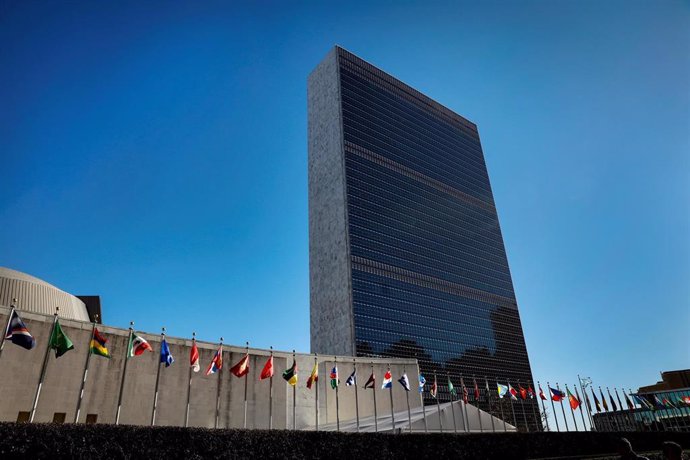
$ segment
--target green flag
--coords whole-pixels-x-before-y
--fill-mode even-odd
[[[65,335],[58,321],[56,320],[50,340],[49,344],[50,348],[55,350],[57,359],[68,351],[74,348],[72,341]]]
[[[457,396],[456,390],[455,389],[449,377],[448,382],[448,390],[451,395],[456,396]]]

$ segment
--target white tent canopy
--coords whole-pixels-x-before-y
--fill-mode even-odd
[[[411,409],[409,419],[407,410],[394,413],[395,425],[389,412],[379,411],[376,421],[374,416],[362,417],[359,421],[359,432],[408,432],[411,426],[412,432],[425,433],[425,417],[426,419],[426,431],[431,432],[457,433],[492,432],[516,431],[515,427],[471,405],[458,400],[437,405],[422,406]],[[357,419],[340,420],[339,430],[343,432],[357,432]],[[337,423],[330,423],[319,426],[319,430],[328,431],[337,431]]]

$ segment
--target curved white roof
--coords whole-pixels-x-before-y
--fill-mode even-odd
[[[79,299],[36,277],[8,268],[0,267],[0,305],[10,307],[12,299],[17,298],[16,306],[18,310],[51,315],[55,312],[56,307],[60,308],[59,312],[61,317],[85,321],[90,321],[85,304]]]

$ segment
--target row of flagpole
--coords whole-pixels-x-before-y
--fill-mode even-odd
[[[57,358],[75,347],[62,330],[58,320],[59,309],[56,309],[29,420],[33,422],[45,377],[51,349],[55,350]],[[560,430],[554,402],[560,402],[565,430],[570,430],[562,401],[567,397],[575,430],[579,430],[575,411],[579,408],[583,429],[587,429],[583,407],[583,402],[577,385],[573,386],[575,396],[565,384],[566,393],[562,392],[557,382],[555,390],[547,381],[556,429]],[[510,402],[513,424],[518,429],[513,401],[519,394],[525,429],[529,431],[528,417],[524,405],[525,400],[537,397],[530,383],[526,389],[518,382],[519,392],[507,381],[508,385],[502,385],[496,380],[503,431],[508,431],[501,401],[507,394]],[[115,423],[119,424],[129,358],[140,355],[147,350],[154,351],[147,341],[135,333],[133,321],[129,326],[128,343],[122,370]],[[110,354],[106,347],[107,339],[102,336],[93,321],[90,340],[75,415],[75,424],[79,420],[92,353],[110,358]],[[27,349],[33,348],[35,341],[18,315],[13,302],[0,347],[0,357],[7,338]],[[159,389],[161,365],[170,366],[174,360],[168,346],[163,328],[161,334],[161,351],[157,369],[151,418],[151,425],[155,425]],[[206,375],[219,372],[214,426],[218,427],[220,415],[221,385],[220,371],[222,367],[223,339],[221,337],[218,349],[207,370]],[[188,426],[193,373],[200,370],[196,334],[193,332],[184,426]],[[245,377],[243,427],[247,428],[247,377],[249,370],[249,342],[246,342],[245,356],[230,370],[236,377]],[[271,346],[269,357],[259,377],[260,381],[269,378],[269,399],[268,428],[273,429],[273,350]],[[295,353],[293,349],[293,365],[283,373],[283,377],[293,388],[292,428],[296,430],[296,399],[297,367]],[[334,357],[334,366],[331,372],[331,386],[335,391],[336,415],[336,429],[340,431],[338,360]],[[587,420],[592,430],[595,426],[592,407],[586,390],[592,379],[583,379],[577,376],[587,410]],[[360,430],[359,398],[357,388],[357,360],[353,357],[353,371],[345,385],[355,387],[356,427]],[[465,431],[469,431],[467,405],[469,401],[468,390],[461,375],[462,401],[461,415]],[[396,427],[392,391],[392,377],[389,364],[381,389],[389,389],[392,428]],[[405,369],[398,382],[405,388],[408,417],[410,421],[411,415],[409,399],[410,385]],[[439,430],[443,432],[436,372],[434,372],[434,381],[430,393],[436,400],[439,417]],[[481,431],[484,431],[479,405],[481,399],[477,380],[474,376],[474,400],[477,404],[477,414]],[[423,395],[426,379],[419,374],[419,387],[425,431],[428,431]],[[306,385],[310,389],[318,380],[318,356],[314,354],[314,367]],[[598,413],[602,405],[608,412],[608,405],[600,386],[601,404],[594,390],[590,388]],[[547,398],[537,381],[546,430],[550,430],[544,402]],[[607,392],[614,411],[623,408],[618,389],[614,388],[618,405],[614,401],[607,386]],[[315,429],[319,430],[319,397],[317,384],[315,390]],[[654,410],[654,405],[646,404],[644,399],[630,391],[630,395],[641,407]],[[682,416],[687,407],[663,406],[665,402],[658,401],[662,407]],[[372,373],[364,388],[375,388],[376,382],[373,361],[371,367]],[[449,376],[446,374],[451,402],[455,401],[457,394]],[[488,378],[484,377],[489,412],[493,413]],[[379,431],[376,398],[376,391],[373,391],[374,417],[375,430]],[[451,404],[453,431],[457,432],[455,404]],[[535,411],[535,404],[531,404],[536,428],[543,429]],[[634,405],[624,391],[624,396],[629,409],[634,409]],[[635,426],[635,422],[630,413],[624,414],[631,426]],[[690,396],[680,401],[690,407]],[[491,416],[492,431],[496,431],[495,420]]]

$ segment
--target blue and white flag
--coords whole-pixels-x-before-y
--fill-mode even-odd
[[[403,373],[402,377],[398,380],[399,382],[403,387],[406,391],[410,391],[410,386],[408,378],[406,374],[407,373]]]
[[[170,352],[169,347],[166,340],[164,338],[161,343],[160,362],[161,363],[165,363],[166,367],[168,367],[174,362],[174,358]]]
[[[356,385],[356,370],[353,370],[353,371],[346,381],[346,385],[349,386]]]
[[[420,374],[419,377],[419,393],[423,393],[425,384],[426,384],[426,380],[423,375]]]
[[[32,349],[36,343],[34,337],[32,336],[24,323],[18,315],[16,311],[13,310],[11,318],[6,331],[5,332],[5,339],[10,340],[15,344],[20,346],[28,350]]]

